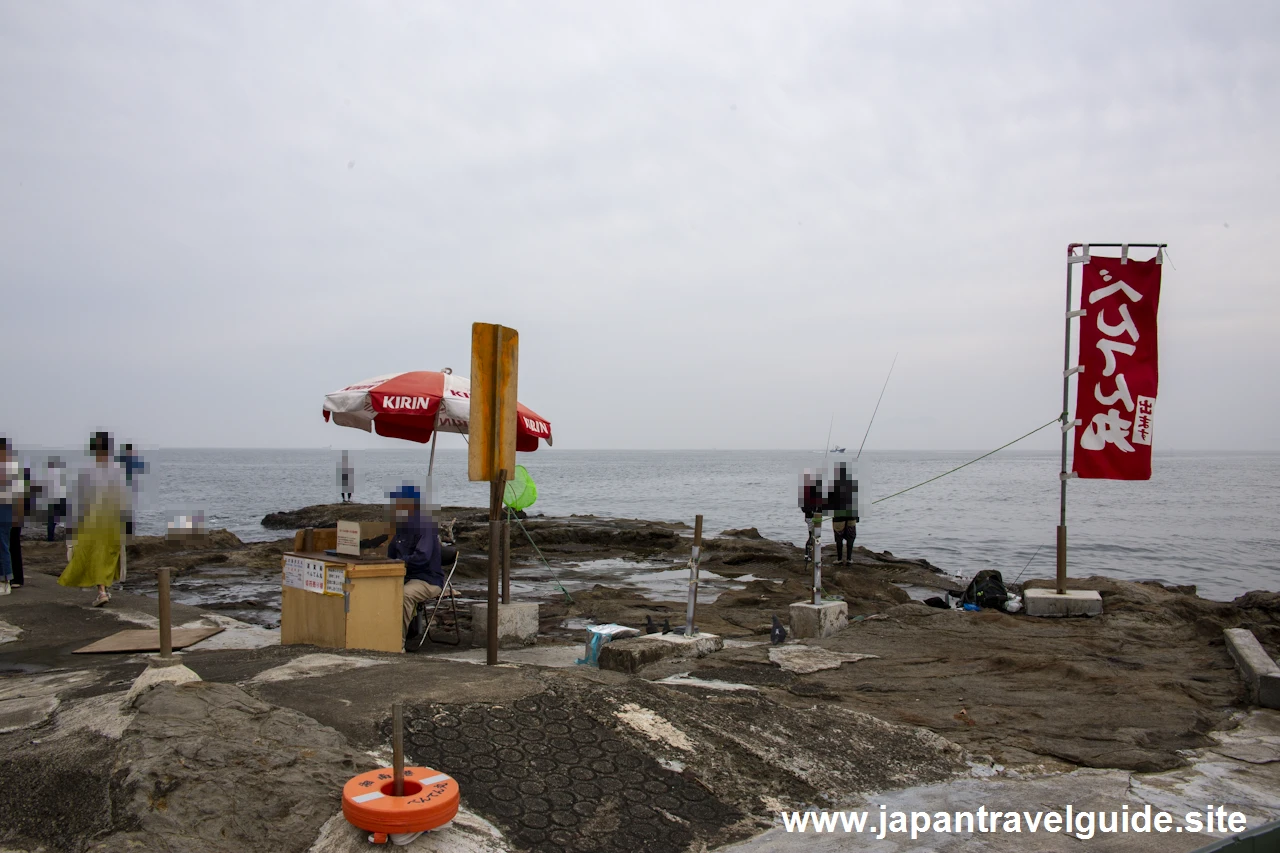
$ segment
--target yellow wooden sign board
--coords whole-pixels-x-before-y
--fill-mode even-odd
[[[500,470],[506,470],[508,479],[514,475],[516,455],[517,409],[518,331],[495,324],[473,323],[470,400],[468,469],[470,481],[493,481]]]

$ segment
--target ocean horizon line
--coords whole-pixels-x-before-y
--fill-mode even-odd
[[[419,448],[429,451],[429,444],[404,443],[398,446],[376,447],[359,447],[334,445],[314,446],[228,445],[166,445],[134,440],[133,445],[140,450],[195,451],[305,451],[402,452]],[[823,455],[824,450],[804,447],[776,448],[718,448],[714,447],[656,448],[575,447],[571,448],[540,448],[541,453],[550,450],[557,453],[750,453],[807,452]],[[1256,449],[1173,448],[1153,450],[1153,456],[1168,456],[1186,454],[1246,455],[1280,455],[1280,449]],[[991,453],[990,448],[977,447],[961,448],[881,448],[864,450],[863,454],[937,453]],[[23,452],[72,450],[69,446],[14,443],[15,449]],[[1038,449],[1012,448],[997,451],[1003,454],[1060,454],[1060,447]],[[437,447],[436,452],[454,454],[467,451],[465,447]],[[828,455],[856,457],[858,453],[845,450],[843,454],[824,452]],[[520,454],[526,458],[533,451]]]

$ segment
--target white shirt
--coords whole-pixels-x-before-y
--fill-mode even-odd
[[[112,462],[100,467],[96,462],[78,472],[75,488],[74,503],[76,517],[83,519],[98,500],[110,495],[122,508],[128,506],[128,496],[129,492],[123,470]]]
[[[26,486],[24,476],[24,470],[20,461],[14,456],[4,466],[3,471],[0,475],[0,504],[8,504],[14,506],[20,506],[24,497]]]
[[[67,497],[66,468],[60,467],[48,467],[43,481],[45,503],[49,505],[55,504]]]

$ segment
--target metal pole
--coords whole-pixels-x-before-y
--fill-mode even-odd
[[[685,636],[694,636],[696,631],[694,624],[696,607],[699,570],[698,565],[699,561],[703,522],[703,517],[700,513],[695,519],[694,539],[690,564],[690,574],[686,620]]]
[[[404,761],[403,738],[403,707],[401,703],[394,703],[393,708],[392,734],[393,758],[393,795],[399,797],[404,796]]]
[[[158,572],[158,597],[159,634],[160,658],[167,660],[172,659],[171,608],[170,597],[170,568],[161,568]]]
[[[434,464],[434,459],[438,434],[437,428],[439,416],[438,411],[436,419],[433,425],[432,439],[429,460],[428,481],[432,477]]]
[[[500,469],[491,484],[490,512],[489,563],[487,609],[487,650],[486,661],[488,665],[496,665],[498,661],[499,580],[500,550],[501,546],[500,537],[501,532],[500,515],[501,500],[504,492],[507,473],[505,469]]]
[[[813,520],[814,524],[813,529],[814,542],[813,547],[814,575],[813,598],[813,604],[820,605],[821,601],[822,578],[821,559],[822,540],[821,529],[822,517],[820,513],[815,513]]]
[[[1057,547],[1056,590],[1058,594],[1065,594],[1067,574],[1067,537],[1066,516],[1067,462],[1069,439],[1069,396],[1071,371],[1072,291],[1073,266],[1071,259],[1073,248],[1069,245],[1066,278],[1066,295],[1064,345],[1063,394],[1061,422],[1062,430],[1060,484],[1060,516],[1057,531]]]
[[[502,548],[501,577],[501,604],[510,604],[510,525],[509,521],[510,511],[508,510],[504,515],[501,524]]]

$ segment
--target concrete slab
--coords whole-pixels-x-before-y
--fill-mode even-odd
[[[601,647],[599,654],[599,665],[601,669],[627,673],[634,673],[645,666],[661,660],[677,658],[683,659],[704,657],[723,648],[723,640],[716,634],[701,633],[692,637],[673,634],[653,634],[613,641]]]
[[[499,657],[500,663],[560,668],[574,667],[582,654],[582,646],[576,645],[542,645],[505,651]],[[483,665],[487,663],[487,649],[480,648],[429,656],[431,660],[440,660]]]
[[[1101,594],[1095,590],[1068,590],[1062,595],[1051,589],[1024,589],[1024,606],[1028,616],[1049,617],[1092,616],[1103,614]]]
[[[0,701],[0,735],[22,729],[36,727],[47,721],[61,703],[56,695],[39,695],[41,696],[19,697]]]
[[[248,681],[250,685],[324,676],[352,669],[389,664],[389,660],[321,653],[315,653],[302,656],[282,665],[261,672]]]
[[[790,619],[791,637],[798,639],[813,639],[830,637],[846,627],[848,623],[848,606],[846,602],[839,601],[816,604],[804,602],[790,604]]]
[[[223,627],[225,631],[186,647],[191,651],[224,650],[241,650],[254,649],[280,645],[280,628],[271,629],[246,623],[220,614],[209,613],[203,615],[204,621],[213,623]],[[198,623],[193,622],[181,627],[195,627]]]
[[[498,606],[498,632],[499,648],[511,648],[536,644],[539,622],[538,603],[512,603]],[[487,647],[488,629],[488,602],[478,602],[471,605],[473,645]]]
[[[1223,630],[1228,649],[1245,681],[1251,701],[1266,708],[1280,709],[1280,665],[1271,659],[1250,630],[1239,628]]]
[[[818,647],[813,647],[802,644],[789,644],[769,649],[769,659],[783,670],[802,674],[806,674],[828,669],[839,668],[842,664],[870,658],[875,658],[879,656],[869,654],[834,652]]]
[[[676,674],[657,680],[653,683],[666,685],[695,687],[724,692],[759,692],[759,688],[751,685],[714,679],[701,679],[686,672]]]
[[[180,664],[146,668],[136,679],[120,704],[121,709],[133,709],[136,700],[149,690],[161,684],[173,684],[177,685],[201,681],[200,677],[193,671],[184,665]]]

